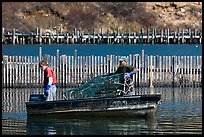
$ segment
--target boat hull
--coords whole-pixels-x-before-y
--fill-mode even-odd
[[[96,114],[94,113],[101,114],[112,115],[113,113],[120,114],[117,112],[130,113],[128,112],[133,112],[133,114],[142,110],[145,110],[156,109],[158,104],[159,103],[161,99],[161,95],[159,94],[152,94],[150,95],[138,95],[130,96],[110,97],[89,98],[85,99],[72,99],[68,100],[50,101],[32,101],[26,102],[26,107],[28,116],[29,115],[50,114],[64,113],[75,114],[81,114],[79,115],[88,114]]]

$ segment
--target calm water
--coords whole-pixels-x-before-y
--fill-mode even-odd
[[[25,102],[28,101],[29,95],[35,93],[42,93],[43,89],[26,88],[24,89],[2,89],[2,134],[5,135],[13,134],[14,135],[153,135],[151,134],[158,135],[191,134],[202,134],[202,88],[155,88],[153,92],[161,93],[162,97],[162,102],[157,109],[156,112],[148,112],[146,116],[119,117],[105,116],[107,117],[87,116],[80,117],[75,116],[61,115],[47,116],[27,117],[25,105]],[[68,89],[58,89],[58,94],[60,99],[62,96],[62,92]],[[147,88],[142,88],[137,90],[144,93],[150,90]]]
[[[82,56],[89,56],[93,55],[97,56],[116,55],[116,56],[121,55],[128,56],[126,55],[133,54],[131,55],[138,54],[142,55],[142,50],[146,51],[145,52],[145,55],[149,55],[170,56],[174,55],[177,56],[202,56],[202,45],[194,44],[179,44],[181,45],[173,44],[157,44],[153,45],[149,44],[143,44],[137,45],[131,44],[123,45],[125,44],[107,45],[101,44],[97,45],[92,44],[88,45],[76,45],[78,44],[70,45],[56,45],[52,44],[54,45],[2,45],[2,54],[4,55],[19,56],[38,56],[39,54],[39,47],[42,47],[42,54],[55,55],[56,55],[56,51],[59,50],[59,54],[61,55],[65,55],[70,56],[74,55],[74,50],[77,50],[77,55]]]

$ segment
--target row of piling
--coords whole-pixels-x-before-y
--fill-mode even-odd
[[[199,32],[196,28],[194,29],[180,29],[179,27],[177,31],[170,31],[170,29],[163,29],[159,30],[155,28],[146,28],[148,29],[141,28],[140,33],[132,32],[129,28],[127,32],[122,32],[122,33],[117,29],[110,31],[109,29],[105,32],[104,33],[101,27],[101,33],[94,33],[96,32],[95,28],[91,33],[86,33],[82,32],[79,30],[75,29],[71,32],[63,33],[59,31],[54,32],[50,31],[45,31],[44,32],[42,28],[36,28],[36,32],[32,32],[28,33],[18,32],[15,28],[11,31],[7,31],[6,32],[4,28],[2,28],[2,43],[5,44],[202,44],[202,32]]]
[[[3,56],[2,65],[2,86],[6,88],[21,87],[41,87],[43,82],[43,71],[39,67],[38,63],[42,58],[46,58],[50,65],[54,70],[56,74],[58,87],[76,87],[99,75],[104,75],[115,72],[118,66],[118,60],[120,56],[111,55],[103,56],[78,56],[76,50],[73,56],[69,56],[63,55],[59,56],[59,50],[57,50],[56,56],[47,55],[43,56],[40,53],[39,56]],[[133,78],[135,87],[150,87],[152,86],[161,87],[165,86],[170,87],[176,87],[180,86],[185,87],[187,86],[200,87],[202,86],[202,56],[151,56],[144,55],[144,50],[142,55],[137,54],[126,56],[128,59],[128,64],[132,65],[139,69],[139,72],[135,74]]]

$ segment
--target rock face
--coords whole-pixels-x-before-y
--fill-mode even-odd
[[[21,31],[28,32],[35,31],[37,27],[41,27],[45,30],[53,31],[72,32],[75,28],[85,33],[92,33],[94,28],[95,33],[101,33],[101,28],[105,32],[109,29],[110,31],[118,29],[122,33],[127,32],[129,28],[133,32],[139,32],[141,28],[149,28],[153,27],[158,29],[169,28],[172,30],[177,31],[178,27],[181,29],[196,28],[200,31],[202,31],[202,2],[2,2],[2,27],[8,30],[15,28]]]
[[[191,28],[195,27],[200,29],[201,31],[202,29],[202,3],[200,2],[163,2],[159,3],[155,2],[147,2],[146,5],[147,5],[146,8],[148,12],[154,12],[158,18],[157,22],[158,26],[163,27],[169,27],[175,29],[179,27],[182,28],[186,28],[190,27]]]

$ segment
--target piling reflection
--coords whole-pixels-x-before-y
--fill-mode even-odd
[[[176,134],[202,134],[202,89],[200,88],[175,88],[175,89],[164,91],[161,92],[163,101],[158,110],[156,115],[158,123],[158,134],[164,134],[166,135],[171,134],[169,135]]]

